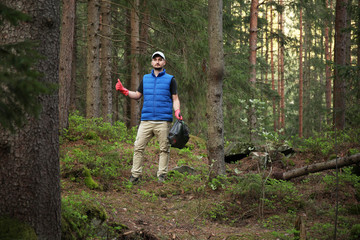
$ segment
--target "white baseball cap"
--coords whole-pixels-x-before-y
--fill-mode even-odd
[[[161,56],[164,60],[166,60],[165,57],[165,56],[162,52],[158,51],[157,51],[153,53],[152,58],[152,59],[157,55]]]

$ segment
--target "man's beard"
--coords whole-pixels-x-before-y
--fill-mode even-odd
[[[158,71],[160,71],[164,68],[160,67],[155,67],[154,69]]]

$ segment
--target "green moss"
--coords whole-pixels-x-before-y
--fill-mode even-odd
[[[106,220],[107,216],[105,208],[100,205],[96,200],[92,198],[84,193],[81,195],[77,195],[66,197],[62,199],[62,224],[61,228],[62,232],[62,239],[76,240],[77,239],[87,239],[87,237],[97,233],[100,229],[104,227],[103,224]],[[94,219],[99,225],[92,225]]]
[[[83,172],[83,173],[85,177],[84,181],[86,186],[90,189],[99,189],[99,185],[98,183],[94,181],[92,177],[89,169],[85,168]]]
[[[7,217],[0,217],[0,239],[5,240],[15,240],[13,239],[22,240],[36,240],[38,239],[34,229],[27,224],[19,221],[15,219]]]

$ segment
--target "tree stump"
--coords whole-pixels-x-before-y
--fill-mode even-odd
[[[303,214],[298,214],[295,223],[295,228],[298,232],[297,231],[294,235],[295,238],[294,239],[302,240],[306,240],[306,225],[305,227],[306,214],[302,213]]]

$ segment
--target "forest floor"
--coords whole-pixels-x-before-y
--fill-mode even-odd
[[[120,223],[124,226],[117,239],[213,239],[224,240],[247,239],[294,239],[296,218],[302,217],[308,239],[333,239],[336,214],[336,203],[338,199],[337,232],[338,239],[350,239],[351,226],[360,223],[360,179],[348,171],[340,171],[338,198],[336,196],[336,177],[335,170],[328,170],[285,181],[271,180],[271,172],[283,172],[313,163],[329,160],[321,156],[308,152],[297,152],[289,156],[273,156],[272,163],[268,163],[265,169],[260,167],[258,162],[249,156],[233,163],[226,163],[227,176],[208,182],[209,169],[204,141],[193,136],[188,143],[192,148],[172,149],[169,170],[181,165],[189,166],[196,170],[196,174],[182,174],[170,171],[168,179],[163,183],[158,183],[156,176],[159,152],[155,141],[149,144],[146,150],[146,157],[143,177],[137,185],[129,184],[133,144],[130,142],[119,145],[111,154],[116,158],[126,160],[121,162],[116,177],[107,180],[100,176],[93,175],[93,179],[101,185],[100,189],[90,190],[79,177],[75,180],[63,171],[66,162],[62,160],[62,177],[61,182],[63,198],[72,195],[80,195],[85,192],[102,205],[107,212],[107,224]],[[97,146],[80,140],[64,142],[61,146],[62,157],[75,149],[88,149],[95,148],[98,156],[104,155]],[[339,155],[346,155],[349,148],[360,149],[359,143],[342,149]],[[75,169],[81,165],[80,160],[71,167]]]

